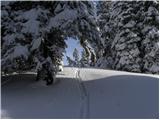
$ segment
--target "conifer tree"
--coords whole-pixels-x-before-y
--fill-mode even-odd
[[[67,56],[67,58],[68,66],[73,67],[77,66],[76,65],[75,61],[71,59],[71,58]]]
[[[77,49],[75,48],[73,52],[73,58],[76,64],[76,66],[79,66],[79,53]]]
[[[99,27],[102,34],[101,34],[103,46],[102,50],[103,52],[100,56],[97,62],[97,66],[104,66],[102,64],[106,63],[105,67],[108,68],[119,70],[138,72],[151,73],[158,73],[158,65],[159,67],[158,58],[159,60],[158,51],[158,4],[160,4],[156,1],[103,1],[98,4],[99,5],[98,16]]]
[[[89,65],[89,60],[86,54],[85,50],[83,50],[81,54],[81,58],[79,62],[81,67],[88,67]]]

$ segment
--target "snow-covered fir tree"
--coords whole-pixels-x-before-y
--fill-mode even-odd
[[[76,65],[75,61],[73,60],[68,56],[66,56],[67,58],[68,66],[73,67]]]
[[[80,60],[79,55],[79,51],[75,48],[73,52],[73,57],[74,61],[76,64],[76,66],[79,66],[79,58]]]
[[[36,2],[30,1],[17,1],[9,2],[3,1],[1,5],[2,11],[2,67],[2,71],[8,72],[29,70],[33,68],[33,69],[37,68],[38,71],[43,71],[43,64],[48,64],[53,67],[47,69],[55,73],[57,73],[57,67],[58,63],[62,60],[63,53],[66,46],[64,41],[65,37],[78,37],[83,47],[88,48],[84,41],[89,41],[91,45],[95,47],[99,41],[97,41],[98,37],[98,32],[96,28],[96,25],[94,13],[94,7],[93,2],[89,1],[40,1]],[[91,52],[90,50],[87,52]]]
[[[115,1],[107,2],[109,1],[104,1],[97,5],[101,6],[99,8],[99,21],[100,31],[102,31],[102,34],[101,34],[104,46],[103,51],[103,53],[97,62],[97,66],[105,66],[106,68],[110,68],[112,69],[128,71],[137,72],[154,73],[158,73],[158,58],[159,60],[158,51],[158,2],[152,1]],[[104,65],[102,64],[107,63]],[[109,11],[107,12],[104,11]]]
[[[90,61],[87,55],[85,50],[83,49],[82,53],[81,51],[81,55],[80,57],[79,51],[75,48],[72,55],[72,58],[67,56],[67,58],[68,66],[73,67],[89,67],[90,66],[90,62],[88,61]]]
[[[115,24],[113,24],[116,29],[116,33],[112,43],[111,50],[112,48],[114,61],[113,68],[115,69],[128,71],[141,72],[141,61],[142,59],[140,57],[140,50],[138,46],[138,45],[141,40],[142,39],[138,36],[139,30],[136,29],[136,16],[135,9],[138,4],[134,1],[130,2],[129,1],[125,2],[115,2],[113,3],[111,20],[115,22]],[[116,14],[114,14],[118,11],[120,11]]]
[[[110,20],[110,9],[111,1],[99,1],[97,4],[97,16],[98,24],[100,31],[102,40],[101,38],[101,40],[103,45],[103,49],[100,49],[98,52],[98,58],[97,62],[95,66],[96,67],[111,69],[112,69],[113,60],[112,55],[111,47],[112,39],[109,38],[114,34],[114,33],[111,23],[109,22]]]
[[[79,51],[75,48],[72,54],[72,57],[67,56],[67,58],[68,66],[73,67],[80,67],[80,60]],[[73,59],[72,60],[72,58],[73,58]]]
[[[139,19],[139,24],[137,24],[137,28],[141,30],[142,31],[138,34],[141,36],[142,36],[141,46],[140,48],[142,59],[143,57],[142,64],[142,71],[148,73],[158,73],[159,71],[159,26],[159,6],[158,1],[150,1],[146,2],[139,2],[139,10],[137,14],[137,16]],[[143,6],[145,7],[140,7]]]
[[[81,58],[79,62],[80,63],[80,67],[89,67],[90,66],[88,56],[87,58],[86,51],[84,49],[81,53]]]

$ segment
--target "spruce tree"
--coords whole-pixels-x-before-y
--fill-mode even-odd
[[[73,52],[73,58],[76,64],[76,66],[79,66],[79,53],[77,49],[75,48]]]
[[[137,24],[137,28],[141,29],[140,35],[142,36],[142,40],[140,44],[141,44],[141,52],[142,52],[141,56],[143,57],[142,66],[143,66],[142,68],[143,72],[150,73],[159,73],[159,31],[159,26],[158,28],[159,22],[159,6],[158,1],[148,1],[146,2],[139,2],[140,6],[145,6],[143,7],[139,7],[139,10],[137,14],[137,17],[139,17],[139,24]]]
[[[88,67],[89,65],[89,60],[86,54],[85,50],[84,49],[81,53],[81,58],[79,62],[80,63],[80,67]]]
[[[71,58],[67,56],[67,60],[68,64],[69,67],[73,67],[77,65],[76,64],[75,61],[71,59]]]
[[[97,18],[98,24],[100,31],[101,35],[101,39],[103,46],[102,44],[102,49],[99,49],[98,54],[98,58],[97,62],[95,66],[98,67],[103,68],[112,69],[113,61],[111,46],[112,40],[113,39],[115,32],[114,34],[113,26],[110,20],[111,12],[110,14],[111,10],[110,12],[111,7],[110,7],[112,2],[110,1],[99,1],[97,4]]]
[[[102,39],[103,37],[102,42],[104,45],[103,50],[102,48],[103,53],[97,62],[97,66],[105,66],[100,64],[103,60],[103,65],[106,61],[106,68],[111,68],[112,69],[128,71],[137,72],[154,73],[158,73],[158,60],[158,43],[157,45],[158,37],[158,2],[152,1],[115,1],[107,2],[109,1],[104,1],[99,4],[102,7],[99,7],[99,23]],[[108,66],[108,62],[110,66],[111,65],[110,67]],[[107,11],[109,12],[104,12]]]

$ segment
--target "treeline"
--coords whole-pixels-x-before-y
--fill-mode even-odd
[[[1,4],[1,66],[3,74],[15,71],[22,71],[34,69],[40,71],[45,71],[44,66],[48,65],[47,71],[51,71],[54,77],[57,72],[57,68],[62,59],[66,46],[65,39],[68,37],[77,37],[79,40],[81,45],[84,49],[83,53],[84,57],[81,61],[81,66],[93,66],[108,69],[121,70],[135,72],[159,74],[159,44],[158,46],[159,38],[159,10],[159,1],[101,1],[97,2],[87,1],[25,1],[16,1],[12,2],[2,1]]]

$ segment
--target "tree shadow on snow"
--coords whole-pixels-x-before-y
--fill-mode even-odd
[[[115,75],[117,76],[112,76],[104,78],[93,80],[89,80],[85,82],[84,83],[86,87],[90,101],[89,115],[93,120],[93,118],[100,119],[100,118],[107,119],[119,119],[117,118],[124,119],[135,119],[139,118],[139,119],[143,118],[144,119],[148,118],[152,119],[154,118],[158,119],[159,115],[159,107],[158,109],[159,103],[159,79],[154,77],[143,76],[133,75]]]
[[[24,118],[31,119],[29,118],[35,119],[33,118],[39,119],[43,118],[47,119],[52,118],[78,118],[79,116],[79,106],[78,106],[80,102],[79,93],[78,88],[77,90],[78,85],[76,80],[72,78],[58,78],[56,79],[61,81],[55,85],[51,85],[49,86],[45,85],[45,81],[42,80],[37,82],[35,80],[36,75],[13,75],[11,80],[2,86],[2,95],[1,93],[2,99],[2,111],[5,111],[5,113],[2,112],[2,118]],[[8,76],[4,78],[1,78],[6,80],[12,76]]]

